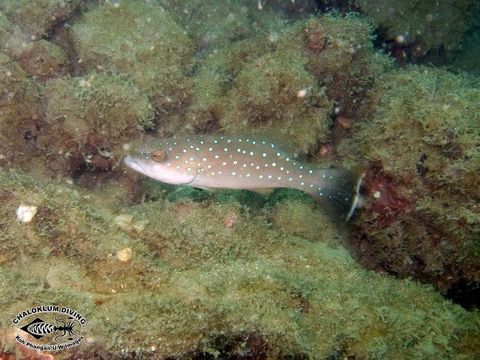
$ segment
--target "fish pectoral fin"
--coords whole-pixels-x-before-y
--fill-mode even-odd
[[[194,175],[189,180],[183,183],[179,184],[176,185],[191,185],[195,180],[198,176],[198,173]]]
[[[256,188],[252,189],[247,189],[263,196],[269,196],[273,193],[274,189],[275,188]]]

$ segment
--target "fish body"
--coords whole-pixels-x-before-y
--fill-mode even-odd
[[[294,188],[308,193],[320,203],[328,206],[347,219],[351,216],[358,202],[361,176],[348,170],[335,168],[321,169],[307,163],[300,162],[274,142],[254,136],[229,136],[194,135],[165,139],[148,139],[124,159],[125,164],[137,172],[162,182],[178,185],[182,184],[204,189],[243,189],[252,190],[282,188]]]

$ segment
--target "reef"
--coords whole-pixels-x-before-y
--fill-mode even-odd
[[[306,358],[340,356],[371,357],[388,357],[391,353],[415,357],[473,356],[478,348],[479,316],[446,301],[430,287],[363,270],[334,239],[345,237],[344,231],[308,203],[291,201],[278,203],[270,220],[233,201],[228,203],[155,200],[114,210],[102,205],[102,197],[61,182],[43,182],[13,171],[5,171],[0,174],[0,197],[2,202],[0,246],[2,312],[0,318],[3,329],[9,329],[10,316],[36,303],[60,303],[78,310],[88,319],[84,342],[75,350],[58,353],[57,358],[81,357],[128,358],[181,358],[227,356],[263,358],[296,357]],[[29,223],[17,221],[14,214],[20,204],[34,207],[37,211]],[[6,330],[1,345],[3,353],[15,351],[13,331]],[[307,229],[313,219],[322,225],[323,231],[314,233]],[[306,229],[301,233],[291,224],[295,220]],[[285,216],[286,212],[297,214],[293,218]]]
[[[477,126],[480,120],[477,108],[480,89],[467,78],[429,67],[414,66],[389,73],[373,92],[377,92],[372,121],[364,122],[352,131],[353,136],[342,144],[340,152],[345,158],[352,157],[353,149],[371,164],[364,184],[370,201],[359,214],[352,242],[363,262],[374,268],[380,267],[397,275],[412,276],[434,284],[444,293],[454,296],[455,290],[463,293],[465,305],[474,305],[475,294],[479,291],[480,257],[479,247],[480,215],[479,202],[480,136]]]
[[[457,66],[452,58],[474,43],[477,5],[467,0],[450,12],[451,3],[430,7],[430,2],[378,2],[376,7],[364,1],[215,1],[211,0],[105,1],[6,1],[0,3],[0,282],[0,358],[48,356],[16,346],[11,316],[36,304],[60,304],[80,311],[88,320],[80,347],[54,355],[59,358],[163,358],[167,359],[214,358],[327,358],[474,358],[480,346],[479,292],[480,286],[480,213],[479,82],[469,75],[425,65],[404,65],[410,58],[419,61],[437,53]],[[359,167],[365,174],[362,190],[363,205],[347,225],[322,210],[309,196],[298,191],[281,189],[266,197],[247,191],[207,192],[203,190],[155,183],[124,169],[121,163],[124,154],[146,135],[164,137],[185,134],[220,134],[260,133],[275,139],[297,158],[323,166]],[[457,61],[467,66],[473,51]]]
[[[181,112],[188,95],[191,84],[189,79],[185,74],[192,60],[193,48],[191,41],[165,10],[161,7],[146,3],[140,3],[136,1],[123,1],[120,6],[113,6],[109,4],[95,8],[85,13],[82,18],[73,25],[70,35],[72,45],[75,50],[79,72],[84,73],[94,71],[109,71],[128,75],[144,93],[148,95],[152,104],[157,111],[166,115]]]
[[[466,0],[452,2],[448,1],[397,1],[385,0],[372,2],[365,0],[352,0],[353,4],[375,21],[378,26],[383,30],[385,39],[395,43],[396,51],[407,50],[413,57],[423,57],[430,51],[444,50],[448,53],[455,50],[473,24],[480,8],[476,1]]]

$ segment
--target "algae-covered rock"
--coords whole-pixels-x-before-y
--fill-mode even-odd
[[[118,211],[99,206],[91,194],[54,182],[47,183],[13,172],[0,172],[1,223],[0,242],[0,271],[2,307],[0,322],[4,335],[0,339],[0,348],[3,354],[15,357],[14,336],[10,320],[17,313],[33,305],[55,303],[75,309],[88,319],[82,344],[71,352],[58,352],[55,356],[61,359],[70,357],[141,358],[179,358],[248,356],[273,359],[286,357],[325,358],[336,356],[362,358],[472,358],[477,350],[480,331],[478,313],[467,311],[446,301],[430,287],[363,270],[353,260],[343,248],[328,246],[336,226],[330,225],[313,240],[306,240],[280,228],[272,228],[263,216],[254,216],[236,203],[193,202],[169,203],[163,200],[147,202]],[[37,212],[29,224],[15,220],[15,210],[21,204],[36,206]],[[129,226],[118,226],[118,218],[127,219]],[[128,258],[118,255],[128,251]]]
[[[353,138],[342,145],[340,154],[358,161],[364,158],[372,164],[365,181],[366,190],[372,197],[365,210],[360,212],[353,241],[362,261],[374,267],[381,265],[392,273],[404,276],[412,276],[434,284],[444,293],[458,299],[463,298],[467,306],[477,302],[480,279],[480,255],[479,251],[480,211],[478,204],[480,197],[480,142],[478,102],[480,90],[465,77],[429,67],[410,67],[387,74],[374,90],[376,100],[373,120],[362,123],[353,133]]]
[[[60,174],[73,175],[85,166],[107,170],[111,168],[113,157],[112,151],[121,149],[121,145],[138,136],[143,129],[153,125],[153,109],[146,96],[134,83],[115,75],[99,74],[93,73],[84,77],[50,80],[45,87],[45,95],[47,99],[45,120],[48,127],[41,133],[38,142],[40,147],[46,149],[48,166]]]
[[[104,4],[86,12],[80,20],[72,26],[72,39],[74,48],[78,55],[79,67],[85,71],[96,71],[100,69],[127,75],[134,81],[139,88],[149,96],[155,108],[163,114],[180,110],[188,96],[190,83],[185,73],[191,62],[192,50],[192,43],[183,31],[163,8],[150,2],[124,1]]]
[[[12,25],[3,12],[0,11],[0,50],[3,50],[5,44],[12,30]]]
[[[38,121],[42,113],[42,110],[40,101],[42,92],[38,85],[28,77],[28,76],[17,63],[5,54],[0,53],[0,153],[2,156],[0,160],[0,166],[16,163],[18,165],[22,164],[32,153],[34,149],[32,145],[38,131]]]
[[[0,2],[0,8],[11,21],[19,26],[27,38],[34,40],[47,35],[52,32],[55,26],[67,20],[80,6],[82,0],[37,0],[33,1],[27,0],[8,0]]]
[[[386,38],[403,46],[413,46],[412,54],[416,56],[423,56],[429,51],[442,48],[448,52],[456,49],[465,33],[469,30],[478,13],[479,5],[475,0],[449,1],[440,1],[410,0],[400,1],[384,0],[380,1],[355,0],[351,2],[371,18],[383,29]]]
[[[234,44],[204,58],[193,78],[193,89],[192,100],[187,112],[189,116],[187,125],[201,132],[220,130],[231,133],[246,132],[256,132],[282,134],[282,138],[287,138],[296,150],[302,152],[316,152],[319,145],[330,144],[340,139],[335,129],[335,117],[343,116],[355,121],[364,117],[370,109],[366,97],[370,89],[385,68],[389,68],[389,61],[383,56],[376,54],[370,40],[372,29],[369,23],[357,17],[351,16],[330,16],[295,23],[280,31],[273,31]]]
[[[267,132],[271,129],[275,129],[290,139],[291,143],[300,151],[307,152],[318,142],[325,142],[329,140],[330,130],[329,114],[333,107],[324,90],[318,86],[314,76],[305,69],[306,62],[299,53],[279,50],[265,55],[244,66],[235,79],[235,86],[230,95],[232,105],[221,121],[222,126],[227,132],[237,133],[251,129],[262,132]]]
[[[61,47],[45,40],[41,39],[41,40],[26,44],[16,58],[23,69],[34,79],[41,81],[58,77],[65,76],[68,70],[68,62],[66,53]]]

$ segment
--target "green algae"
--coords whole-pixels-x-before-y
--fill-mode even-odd
[[[2,327],[9,328],[10,315],[37,303],[57,303],[79,310],[89,321],[85,332],[86,340],[78,349],[86,355],[94,351],[119,357],[121,353],[134,353],[138,356],[187,357],[202,354],[218,355],[225,351],[224,344],[235,344],[243,351],[269,358],[299,355],[324,358],[336,354],[344,356],[396,358],[395,354],[410,357],[446,357],[455,355],[466,359],[477,350],[474,334],[480,331],[477,312],[469,313],[445,300],[428,286],[362,270],[343,248],[331,246],[333,238],[342,236],[328,220],[323,222],[324,231],[318,233],[314,239],[307,240],[308,234],[289,230],[292,225],[281,225],[283,216],[276,215],[278,226],[272,228],[262,215],[254,216],[235,202],[222,204],[206,201],[199,203],[171,203],[160,200],[124,208],[121,213],[133,215],[132,224],[144,221],[145,227],[119,228],[114,220],[118,213],[100,206],[93,207],[85,200],[92,195],[55,182],[47,184],[14,172],[2,172],[0,176],[2,207],[1,273]],[[21,203],[38,206],[38,211],[31,223],[23,224],[15,220],[15,208]],[[126,247],[133,248],[133,259],[122,263],[113,254]],[[299,203],[289,203],[286,212],[312,212],[310,206]],[[226,227],[225,218],[235,216],[234,225]],[[1,344],[4,351],[12,348],[11,340]],[[310,215],[322,219],[320,212]]]
[[[106,4],[85,13],[83,18],[74,24],[72,30],[72,41],[79,58],[80,66],[84,71],[112,71],[117,73],[126,74],[135,82],[140,89],[148,95],[156,109],[165,113],[181,107],[187,96],[191,85],[184,73],[190,63],[193,49],[191,41],[163,8],[145,3],[140,3],[136,1],[122,1],[121,6]]]
[[[473,358],[476,354],[480,330],[477,310],[468,312],[441,297],[432,287],[363,270],[340,245],[359,240],[355,254],[370,267],[432,283],[445,295],[457,283],[478,284],[478,167],[478,86],[466,77],[427,67],[394,68],[388,56],[377,53],[373,46],[375,25],[381,24],[393,40],[401,30],[388,18],[375,16],[365,2],[356,1],[374,22],[353,14],[302,17],[313,2],[268,1],[260,11],[257,2],[175,1],[150,1],[90,2],[77,14],[79,1],[35,1],[5,2],[0,5],[0,37],[10,57],[0,54],[0,82],[6,90],[0,93],[0,201],[0,294],[1,354],[21,355],[14,349],[10,319],[17,312],[39,303],[58,303],[78,310],[90,320],[81,347],[58,357],[153,358],[245,357],[256,358]],[[152,126],[160,136],[179,133],[248,132],[282,133],[302,155],[314,161],[322,159],[321,147],[327,144],[338,151],[344,164],[369,163],[379,176],[365,179],[369,196],[383,185],[416,202],[391,218],[386,200],[387,222],[371,195],[357,219],[352,232],[316,208],[309,197],[296,191],[280,190],[268,198],[244,191],[227,191],[214,194],[187,187],[166,186],[138,180],[118,167],[120,151]],[[422,31],[409,37],[401,21],[405,45],[421,44],[420,53],[444,46],[450,51],[468,26],[468,15],[455,11],[454,16],[467,22],[429,42],[436,32],[423,23],[407,29]],[[15,220],[15,210],[22,204],[36,206],[37,212],[30,224]],[[62,39],[50,38],[57,25],[62,27]],[[29,170],[27,175],[3,169],[13,166]],[[338,133],[339,117],[346,119],[347,128]],[[276,12],[292,6],[296,14]],[[116,256],[129,249],[132,259]],[[434,17],[435,28],[444,20]],[[47,61],[40,67],[34,57]],[[70,74],[55,70],[66,66]]]
[[[380,1],[352,0],[353,4],[358,7],[384,29],[387,38],[397,42],[401,45],[414,45],[414,55],[423,56],[429,51],[441,48],[449,52],[457,48],[464,35],[470,28],[475,19],[475,15],[478,10],[478,3],[470,0],[456,1],[394,1],[388,0]]]
[[[360,218],[360,236],[366,230],[372,240],[366,247],[376,255],[372,263],[384,262],[392,272],[404,275],[415,274],[420,278],[433,282],[442,292],[447,293],[455,283],[464,281],[474,287],[478,280],[479,253],[474,250],[478,245],[480,218],[478,213],[479,183],[478,170],[480,166],[479,148],[480,134],[478,130],[479,116],[477,109],[480,92],[478,85],[467,77],[428,67],[413,66],[386,74],[384,80],[374,92],[378,92],[373,119],[361,124],[353,137],[341,145],[340,152],[347,158],[352,157],[352,149],[359,149],[358,157],[366,158],[377,167],[367,185],[371,193],[379,192],[377,200],[371,199],[371,208]],[[377,219],[373,225],[377,230],[368,229],[368,218]],[[398,214],[388,221],[389,212]],[[389,175],[381,175],[383,170]]]
[[[153,126],[154,110],[147,97],[132,81],[113,74],[99,74],[93,73],[82,77],[50,80],[45,84],[45,94],[47,98],[45,110],[46,129],[39,134],[37,143],[44,148],[47,155],[47,162],[49,167],[63,174],[73,173],[86,164],[95,167],[106,169],[111,168],[114,157],[113,152],[121,152],[121,146],[141,134],[141,130]],[[55,131],[58,135],[52,140],[50,136],[50,131]]]
[[[40,0],[36,1],[22,0],[6,0],[0,3],[0,8],[11,21],[19,25],[24,34],[32,40],[41,38],[49,34],[58,23],[66,20],[80,6],[81,0]]]

